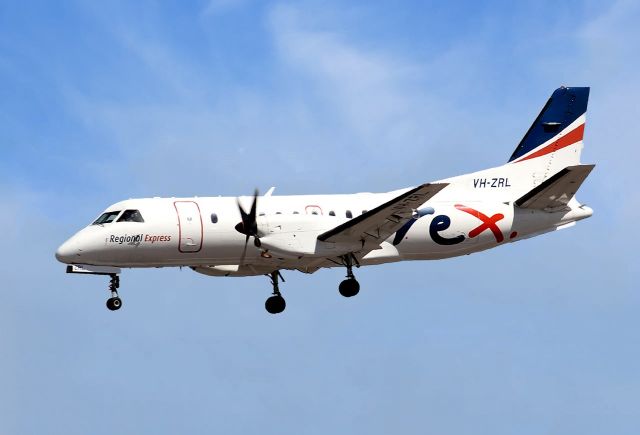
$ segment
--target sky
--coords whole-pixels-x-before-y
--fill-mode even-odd
[[[640,3],[632,1],[338,2],[332,0],[292,2],[232,0],[144,2],[0,1],[0,225],[3,229],[0,257],[0,434],[207,434],[211,433],[390,434],[637,434],[640,429],[640,312],[637,217],[640,210],[637,167],[640,108]],[[121,278],[122,310],[106,311],[107,283],[103,277],[67,275],[53,256],[56,247],[114,202],[131,197],[242,195],[276,186],[276,194],[375,192],[392,190],[505,163],[552,91],[559,86],[592,86],[582,161],[598,165],[577,196],[595,210],[594,216],[572,228],[463,258],[386,265],[356,270],[362,289],[357,297],[345,300],[336,291],[345,271],[285,272],[286,313],[271,317],[263,308],[271,287],[266,277],[210,278],[185,269],[125,270]]]

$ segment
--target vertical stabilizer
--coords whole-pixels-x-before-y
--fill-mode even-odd
[[[580,156],[590,88],[586,87],[560,87],[554,91],[552,95],[513,153],[509,161],[511,163],[516,163],[534,159],[547,160],[552,159],[559,160],[554,163],[560,167],[564,167],[580,163]]]

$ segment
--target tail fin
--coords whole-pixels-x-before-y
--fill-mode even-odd
[[[589,93],[590,87],[561,87],[555,90],[536,119],[512,154],[509,163],[515,163],[544,156],[551,157],[551,153],[562,150],[561,154],[555,163],[563,167],[579,164]]]

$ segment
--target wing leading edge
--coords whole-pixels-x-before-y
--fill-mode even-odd
[[[368,242],[373,242],[378,245],[404,225],[407,221],[413,217],[413,211],[426,202],[447,186],[449,183],[427,183],[407,191],[385,203],[330,230],[317,236],[318,240],[326,242],[362,242],[363,246]]]

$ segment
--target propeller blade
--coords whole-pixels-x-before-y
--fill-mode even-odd
[[[240,261],[239,266],[243,266],[245,261],[248,243],[250,236],[248,235],[246,235],[245,243],[244,246]]]
[[[257,236],[257,202],[259,193],[257,189],[254,192],[252,204],[249,212],[245,221],[245,229],[247,233],[253,236]]]
[[[241,222],[234,227],[239,232],[243,234],[256,237],[258,228],[257,227],[257,202],[259,194],[257,188],[254,193],[252,204],[249,213],[246,212],[238,197],[236,200],[241,217]]]
[[[250,237],[254,236],[254,245],[259,248],[260,242],[258,237],[257,214],[257,202],[259,194],[258,188],[254,192],[253,199],[250,210],[247,214],[241,203],[239,198],[236,198],[236,200],[241,217],[241,221],[235,227],[236,231],[246,236],[243,250],[240,262],[240,266],[243,266],[245,261],[248,243]]]
[[[258,189],[255,189],[254,193],[253,202],[250,211],[249,216],[248,216],[250,221],[253,225],[252,226],[252,230],[254,229],[253,227],[255,226],[256,231],[254,231],[254,234],[257,233],[257,224],[256,220],[257,206],[258,195],[259,195]]]
[[[239,198],[236,198],[237,205],[241,215],[241,218],[242,222],[246,222],[248,219],[248,214],[244,209],[241,204]]]

